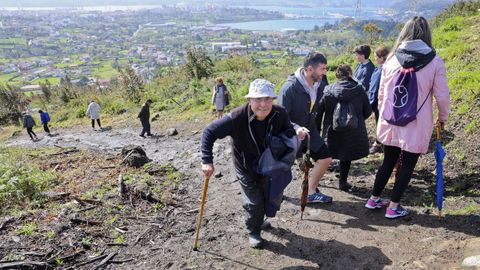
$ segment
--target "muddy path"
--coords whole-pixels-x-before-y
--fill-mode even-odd
[[[329,171],[319,185],[323,192],[334,197],[334,203],[326,205],[308,205],[305,211],[304,220],[300,220],[299,199],[301,174],[295,166],[295,178],[285,191],[282,207],[275,218],[271,219],[273,228],[263,232],[262,236],[267,242],[263,250],[249,249],[244,228],[239,184],[232,175],[231,152],[228,139],[218,141],[214,147],[216,175],[210,182],[198,252],[191,251],[204,178],[199,171],[200,160],[199,143],[201,130],[179,129],[179,134],[175,136],[160,135],[153,138],[140,138],[137,134],[138,130],[130,128],[114,128],[102,132],[86,130],[64,130],[56,137],[45,137],[33,144],[25,135],[8,140],[7,145],[31,147],[75,147],[111,155],[118,154],[123,146],[132,144],[142,146],[155,164],[172,164],[183,175],[179,186],[172,191],[175,202],[153,212],[140,206],[131,207],[129,203],[116,199],[111,200],[111,204],[121,204],[131,212],[118,217],[128,229],[124,234],[125,238],[124,245],[106,245],[104,241],[96,247],[79,255],[75,260],[57,268],[92,269],[95,263],[84,265],[78,264],[99,255],[98,250],[126,259],[115,264],[107,263],[98,267],[105,269],[461,269],[466,240],[480,236],[480,218],[478,214],[466,214],[446,215],[440,219],[430,209],[424,195],[432,190],[431,173],[416,172],[406,193],[404,205],[413,209],[414,213],[407,218],[396,220],[384,219],[384,210],[372,211],[363,207],[370,193],[376,170],[382,160],[380,154],[352,163],[349,181],[357,187],[353,193],[340,192],[337,187],[338,178],[335,171]],[[14,233],[13,224],[11,229],[0,233],[3,242],[2,247],[10,245],[21,246],[10,237]],[[454,208],[463,202],[456,200],[446,200],[445,208]],[[62,235],[69,235],[82,226],[68,229]],[[117,176],[111,175],[114,183]]]

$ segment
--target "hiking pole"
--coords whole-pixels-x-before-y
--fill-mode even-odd
[[[207,191],[208,188],[209,176],[206,176],[204,183],[202,196],[201,205],[198,218],[196,231],[195,235],[195,239],[194,243],[193,250],[196,251],[198,250],[198,240],[201,226],[204,208],[205,203],[206,199]]]

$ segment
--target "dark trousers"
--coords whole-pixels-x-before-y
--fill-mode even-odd
[[[43,126],[44,130],[46,133],[50,133],[49,126],[48,128],[48,123],[44,123]]]
[[[33,140],[35,136],[36,138],[37,136],[33,131],[33,127],[29,127],[31,128],[27,128],[27,132],[31,139]]]
[[[403,151],[402,155],[401,166],[398,171],[392,193],[391,201],[397,203],[399,202],[402,196],[408,185],[412,175],[420,154]],[[372,196],[379,196],[385,187],[397,161],[402,151],[399,147],[390,146],[384,145],[384,158],[383,162],[376,175]]]
[[[147,135],[151,135],[150,125],[149,120],[141,120],[142,128],[142,130],[140,134],[142,136],[146,133]]]
[[[92,128],[95,128],[95,119],[92,119],[91,122]],[[96,119],[98,125],[101,129],[101,124],[100,119]]]
[[[340,161],[340,177],[339,182],[342,183],[346,183],[349,171],[351,165],[351,161]]]
[[[237,178],[239,181],[242,189],[243,207],[246,213],[245,220],[246,228],[249,234],[260,234],[262,224],[264,220],[265,210],[265,198],[262,179],[257,179],[250,176],[237,171]]]

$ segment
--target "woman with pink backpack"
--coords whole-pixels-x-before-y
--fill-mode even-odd
[[[384,157],[382,165],[377,172],[371,197],[367,201],[365,207],[372,210],[387,207],[385,217],[392,219],[409,215],[409,210],[399,204],[401,198],[408,185],[420,154],[427,152],[434,125],[433,112],[433,96],[435,99],[439,114],[435,124],[441,126],[446,122],[450,109],[450,98],[446,75],[446,68],[444,62],[436,53],[432,46],[431,30],[425,18],[416,16],[407,22],[400,33],[394,46],[383,67],[378,98],[379,113],[380,115],[377,127],[377,140],[384,145]],[[380,195],[385,187],[399,157],[401,166],[398,171],[392,193],[390,202],[381,199]]]

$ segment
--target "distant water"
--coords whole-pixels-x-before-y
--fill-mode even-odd
[[[105,6],[89,6],[75,7],[77,6],[69,7],[0,7],[0,10],[13,11],[25,10],[26,11],[44,11],[63,10],[67,10],[90,11],[100,11],[104,12],[121,11],[127,11],[129,10],[134,11],[150,9],[162,8],[162,5],[123,5],[125,6],[117,5],[109,5]]]
[[[269,31],[279,31],[287,29],[310,30],[314,28],[314,26],[322,26],[326,23],[333,23],[338,19],[300,19],[293,19],[291,20],[272,20],[256,21],[237,23],[233,23],[219,24],[222,26],[227,26],[236,29],[248,30]]]
[[[227,26],[233,28],[245,30],[252,30],[279,31],[285,29],[312,30],[316,26],[322,26],[327,23],[334,23],[344,18],[355,17],[355,7],[326,7],[303,8],[273,6],[234,6],[241,8],[250,8],[262,10],[275,11],[282,13],[287,19],[244,22],[240,23],[232,23],[220,24],[223,26]],[[374,7],[363,7],[360,14],[360,19],[374,19],[385,20],[389,18],[382,14],[381,9]]]

